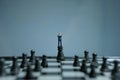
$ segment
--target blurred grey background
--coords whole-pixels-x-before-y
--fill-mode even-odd
[[[84,50],[88,50],[90,53],[90,55],[94,52],[101,56],[119,56],[120,54],[120,35],[119,37],[120,31],[120,0],[0,0],[0,56],[13,55],[20,55],[24,52],[28,54],[29,56],[29,51],[32,49],[36,51],[36,55],[40,55],[44,54],[49,55],[56,55],[57,53],[57,33],[60,32],[62,33],[63,37],[62,36],[63,42],[64,54],[67,56],[72,56],[76,54],[82,57]]]

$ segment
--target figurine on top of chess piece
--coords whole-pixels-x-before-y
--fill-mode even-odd
[[[57,38],[58,36],[58,49],[57,60],[58,62],[64,60],[63,48],[62,43],[62,37],[61,33],[58,33]]]

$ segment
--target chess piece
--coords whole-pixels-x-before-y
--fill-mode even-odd
[[[91,67],[91,70],[89,74],[89,77],[93,78],[96,77],[96,73],[95,69],[94,64],[91,64],[90,69]]]
[[[6,75],[5,64],[5,63],[4,59],[0,59],[0,76],[5,76]]]
[[[112,75],[111,80],[120,80],[120,72],[118,72],[114,75]]]
[[[13,58],[13,60],[11,68],[11,74],[14,75],[18,74],[19,70],[19,68],[17,62],[17,58],[13,56],[12,60]]]
[[[118,61],[116,59],[114,62],[114,66],[112,71],[111,74],[113,76],[117,74],[119,70],[118,65]]]
[[[103,57],[103,63],[102,63],[100,71],[106,71],[108,67],[107,66],[107,58]]]
[[[88,57],[89,52],[85,50],[84,53],[84,58],[86,62],[89,62],[89,55]]]
[[[93,53],[92,64],[94,64],[94,67],[98,67],[97,56],[97,54]]]
[[[34,72],[35,71],[40,71],[40,66],[39,59],[36,59],[35,64]]]
[[[57,37],[58,37],[58,49],[57,60],[58,62],[64,60],[64,57],[62,44],[62,36],[60,32]]]
[[[42,58],[41,66],[44,68],[48,67],[48,63],[45,55],[43,55]]]
[[[97,54],[93,53],[93,57],[92,62],[97,62]]]
[[[85,73],[87,73],[86,61],[83,59],[82,62],[82,66],[81,64],[80,71],[81,71]]]
[[[80,66],[79,61],[79,57],[75,55],[74,59],[73,66]]]
[[[27,54],[24,54],[23,52],[22,57],[22,61],[20,67],[22,68],[27,67]]]
[[[31,65],[27,65],[26,76],[25,74],[24,80],[36,80],[36,77],[33,76],[31,67],[29,66]]]
[[[34,64],[35,62],[35,51],[31,50],[31,53],[30,60],[29,60],[31,64]]]

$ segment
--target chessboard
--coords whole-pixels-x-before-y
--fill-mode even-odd
[[[119,70],[120,72],[120,66],[119,61],[120,63],[120,57],[107,57],[107,56],[102,57],[98,57],[97,54],[93,53],[91,57],[88,55],[88,51],[84,51],[84,56],[82,57],[77,56],[79,55],[69,56],[65,56],[61,58],[60,57],[62,56],[46,56],[48,55],[37,56],[35,55],[35,51],[31,50],[31,52],[30,50],[31,56],[27,56],[27,54],[23,53],[22,56],[9,56],[5,57],[1,56],[0,59],[0,80],[120,80],[120,76]]]

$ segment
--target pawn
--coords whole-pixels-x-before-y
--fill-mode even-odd
[[[102,63],[100,71],[104,71],[108,68],[107,65],[107,58],[103,57],[103,63]]]
[[[118,65],[118,61],[115,60],[114,62],[114,66],[112,71],[111,74],[113,76],[117,74],[119,70]]]
[[[80,66],[79,61],[79,57],[75,55],[74,59],[73,66]]]
[[[5,63],[4,59],[0,59],[0,76],[4,76],[6,74],[5,67]]]
[[[23,52],[22,57],[22,61],[20,67],[22,68],[27,67],[27,54],[24,54]]]
[[[11,68],[11,74],[14,75],[18,74],[19,70],[19,68],[17,62],[17,58],[15,57],[12,58],[13,60]]]
[[[90,69],[91,67],[91,70],[89,74],[89,77],[93,78],[96,77],[96,73],[95,69],[94,64],[91,64]]]
[[[82,64],[80,68],[80,72],[81,71],[85,73],[87,73],[87,69],[86,62],[83,58]]]
[[[34,64],[35,62],[35,51],[31,50],[31,53],[30,60],[29,60],[31,64]]]
[[[89,52],[85,50],[84,53],[84,58],[86,61],[87,63],[89,60],[88,52],[89,54]]]
[[[35,64],[34,72],[35,71],[40,71],[40,66],[39,59],[36,59]]]
[[[24,80],[35,80],[35,78],[32,73],[32,69],[31,69],[30,65],[27,65],[26,76],[25,74]]]
[[[41,66],[44,68],[48,67],[48,63],[45,55],[43,55],[42,58]]]

